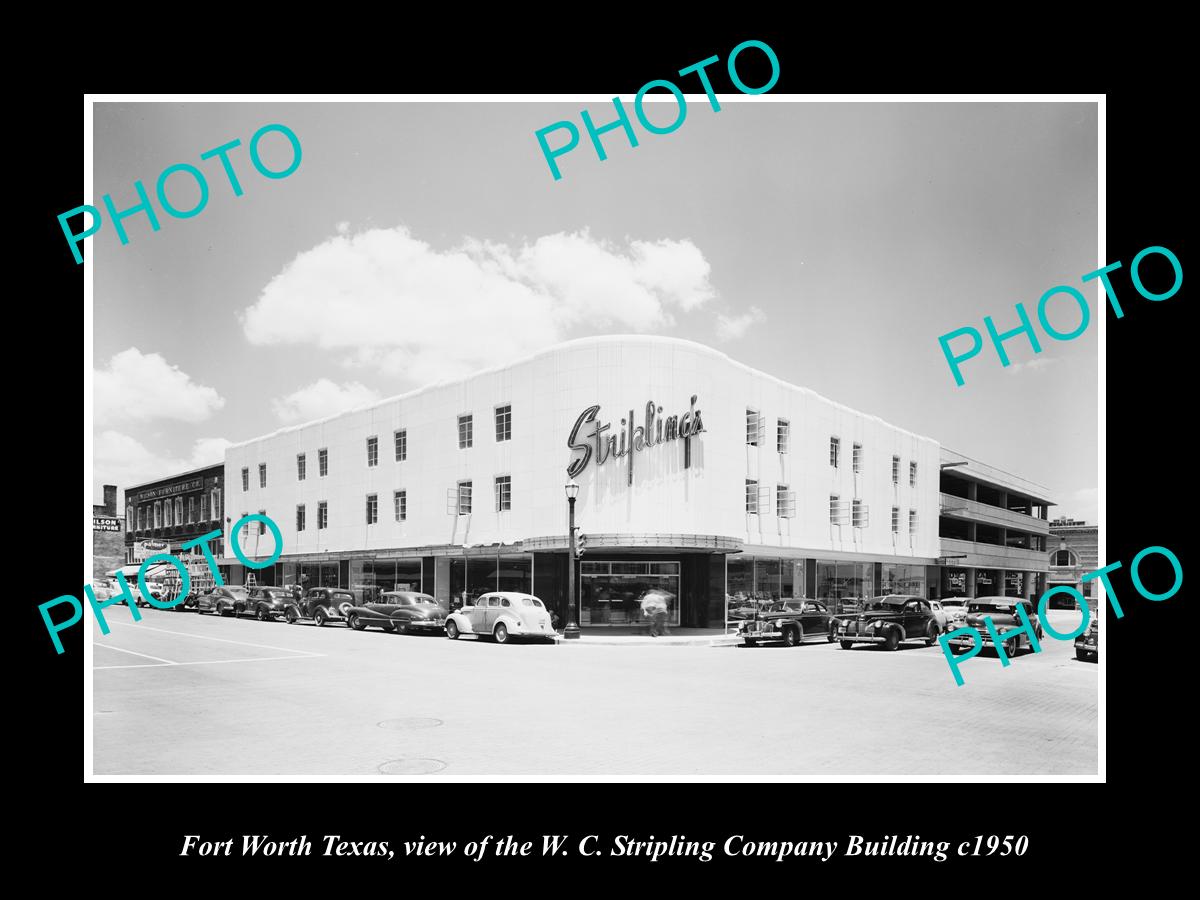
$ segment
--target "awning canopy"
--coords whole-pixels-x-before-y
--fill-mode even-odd
[[[178,574],[178,570],[170,564],[155,564],[147,569],[145,575],[147,581],[162,577],[169,570]],[[140,565],[128,565],[108,572],[108,576],[115,576],[119,573],[123,575],[128,582],[135,583],[140,569]]]

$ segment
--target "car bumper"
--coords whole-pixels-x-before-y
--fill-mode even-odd
[[[445,628],[445,622],[436,622],[430,621],[418,620],[398,623],[400,628],[412,631],[444,632]]]
[[[1094,641],[1076,640],[1074,643],[1075,648],[1091,652],[1098,650],[1098,642]]]

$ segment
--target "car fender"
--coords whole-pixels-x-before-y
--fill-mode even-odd
[[[447,617],[446,621],[454,621],[460,633],[474,633],[468,618],[457,612],[452,612]]]

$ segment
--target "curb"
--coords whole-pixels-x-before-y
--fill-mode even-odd
[[[658,638],[638,636],[606,637],[596,636],[587,636],[567,641],[560,635],[555,642],[559,644],[569,644],[619,646],[717,647],[736,646],[741,643],[741,639],[735,635],[724,635],[716,637],[702,637],[674,638],[670,637]]]

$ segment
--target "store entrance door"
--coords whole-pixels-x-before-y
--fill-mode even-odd
[[[597,626],[640,626],[649,624],[650,617],[642,608],[648,593],[652,593],[667,605],[667,624],[678,626],[680,621],[680,564],[676,562],[625,562],[587,561],[580,563],[580,625],[584,627]]]

